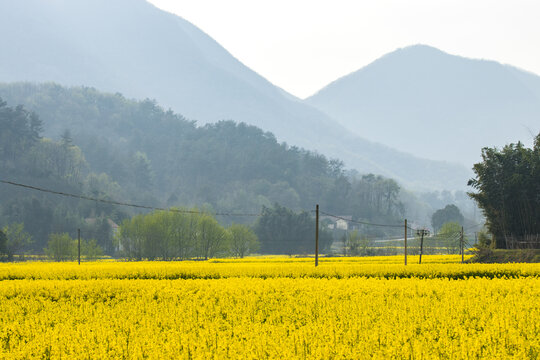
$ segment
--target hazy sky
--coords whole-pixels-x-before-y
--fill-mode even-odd
[[[452,54],[475,58],[491,59],[510,64],[540,75],[540,0],[501,1],[497,0],[367,0],[258,0],[148,0],[158,7],[178,15],[191,22],[216,40],[243,63],[276,85],[301,98],[309,96],[330,82],[364,66],[381,56],[398,48],[418,43],[430,45]]]

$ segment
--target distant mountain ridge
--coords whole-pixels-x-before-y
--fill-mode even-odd
[[[200,123],[214,122],[225,119],[252,124],[275,134],[280,141],[311,150],[316,150],[327,156],[341,159],[350,167],[364,173],[371,172],[391,177],[410,187],[428,189],[463,189],[472,172],[461,165],[425,160],[367,140],[363,133],[354,134],[323,112],[278,88],[242,64],[211,38],[184,19],[160,10],[143,0],[24,0],[0,3],[0,31],[8,36],[0,53],[0,82],[54,82],[70,86],[88,86],[110,92],[119,92],[130,98],[155,98],[160,104]],[[58,136],[50,133],[45,128],[46,136]]]
[[[306,100],[310,104],[327,113],[346,127],[365,137],[415,155],[437,160],[444,159],[468,165],[480,160],[480,148],[485,147],[502,146],[511,142],[531,140],[531,132],[536,135],[540,129],[540,77],[507,65],[502,65],[494,61],[476,60],[450,55],[429,46],[417,45],[397,50],[384,56],[365,67],[331,83]]]

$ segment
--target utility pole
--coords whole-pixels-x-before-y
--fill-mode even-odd
[[[404,224],[404,264],[407,265],[407,232],[408,228],[407,223],[407,219],[405,219]]]
[[[81,242],[80,229],[78,229],[78,265],[80,265],[81,255]]]
[[[316,208],[316,219],[315,224],[316,222],[315,237],[315,264],[316,268],[318,265],[319,245],[319,206],[317,203]]]
[[[461,263],[464,263],[464,234],[463,225],[461,228],[460,240],[461,250]]]
[[[425,236],[429,235],[429,230],[423,229],[419,230],[417,230],[417,235],[419,235],[421,236],[420,253],[419,260],[419,264],[421,264],[422,257],[423,251],[424,234]]]

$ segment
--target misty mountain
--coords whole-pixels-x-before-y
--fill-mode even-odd
[[[480,149],[484,147],[503,146],[512,142],[523,141],[530,142],[540,130],[540,77],[513,67],[486,60],[474,60],[447,54],[430,46],[417,45],[395,51],[382,57],[369,65],[330,84],[306,100],[310,104],[324,111],[349,129],[365,137],[417,156],[438,160],[447,160],[461,163],[468,166],[480,160]]]
[[[367,140],[367,133],[354,134],[325,114],[273,85],[238,61],[215,41],[184,19],[160,10],[142,0],[26,0],[0,2],[0,30],[4,37],[0,54],[0,82],[24,81],[41,82],[54,82],[70,86],[89,86],[110,92],[119,92],[130,98],[153,98],[166,108],[170,108],[201,124],[228,119],[255,125],[276,135],[279,140],[343,160],[348,168],[354,168],[363,173],[371,172],[392,177],[412,187],[431,188],[463,188],[472,173],[463,166],[433,161],[427,161]],[[45,136],[56,136],[63,125],[52,123],[45,128]]]

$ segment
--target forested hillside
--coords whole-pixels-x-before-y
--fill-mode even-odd
[[[225,121],[200,127],[172,111],[166,111],[152,101],[131,101],[118,94],[104,94],[90,88],[65,88],[55,85],[37,87],[22,84],[10,87],[9,105],[2,104],[2,147],[0,163],[2,178],[61,191],[84,194],[95,197],[135,202],[153,207],[198,206],[220,212],[260,212],[262,207],[278,203],[293,210],[312,209],[317,202],[327,211],[360,219],[395,222],[402,217],[404,209],[398,198],[400,188],[395,181],[378,176],[369,175],[352,178],[346,176],[340,161],[278,142],[272,134],[242,123]],[[40,251],[49,232],[67,231],[72,233],[88,218],[109,218],[118,222],[133,212],[129,209],[114,207],[110,205],[31,192],[1,185],[1,223],[24,222],[26,228],[38,241],[34,247]],[[249,218],[229,218],[219,219],[225,223],[254,221]],[[25,108],[13,107],[23,103]],[[7,93],[4,85],[1,93]]]

